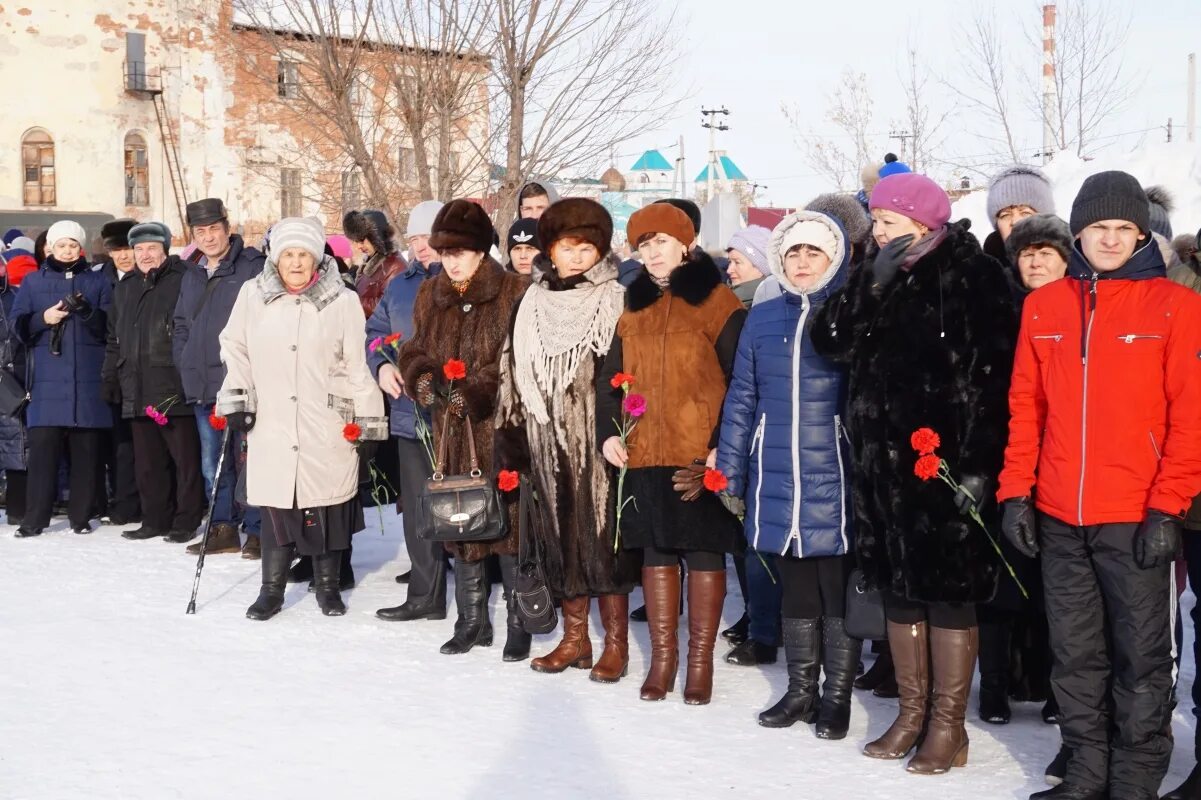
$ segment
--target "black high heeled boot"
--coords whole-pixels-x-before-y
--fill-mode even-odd
[[[532,636],[526,632],[516,611],[517,606],[514,591],[518,566],[517,556],[512,555],[503,555],[499,557],[505,594],[507,613],[507,629],[506,640],[501,658],[506,662],[514,662],[526,660],[530,655]]]
[[[851,691],[861,652],[862,642],[847,635],[843,618],[827,617],[822,620],[823,633],[822,662],[825,674],[820,707],[815,733],[820,739],[839,740],[845,738],[848,732],[851,710]]]
[[[493,641],[493,629],[487,613],[487,603],[490,586],[486,573],[486,561],[467,562],[456,558],[454,570],[457,617],[453,637],[440,648],[440,653],[450,655],[467,653],[475,646],[491,646]]]
[[[263,547],[261,563],[262,584],[258,598],[246,611],[247,618],[258,621],[264,621],[270,619],[282,609],[287,581],[288,571],[294,557],[294,546],[289,545],[283,547],[270,543]]]
[[[342,551],[325,552],[318,556],[313,556],[314,582],[318,605],[325,616],[340,616],[346,614],[346,609],[340,593],[340,578],[342,559]]]
[[[766,727],[788,727],[799,721],[809,724],[814,722],[818,714],[818,683],[821,664],[822,634],[821,619],[808,619],[782,618],[783,637],[788,677],[788,687],[785,694],[776,704],[758,715],[759,724]]]

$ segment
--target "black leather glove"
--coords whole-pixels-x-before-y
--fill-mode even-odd
[[[1035,513],[1029,497],[1006,500],[1003,504],[1002,532],[1015,549],[1032,559],[1038,555],[1039,549]]]
[[[989,485],[988,477],[974,475],[967,475],[960,479],[960,489],[955,493],[954,500],[957,508],[961,514],[967,515],[974,509],[978,511],[985,501]]]
[[[740,518],[745,518],[746,508],[743,499],[729,494],[723,491],[718,494],[718,498],[726,509],[733,515]]]
[[[103,401],[111,405],[120,405],[122,398],[120,387],[116,382],[106,382],[102,383],[100,395]]]
[[[673,475],[673,489],[681,494],[681,500],[685,502],[695,501],[705,491],[704,478],[707,466],[703,460],[696,459],[690,465],[676,471]]]
[[[236,432],[247,433],[254,427],[256,420],[256,414],[248,412],[236,412],[226,416],[227,427]]]
[[[873,288],[878,291],[889,285],[895,278],[908,252],[915,240],[914,235],[908,234],[892,240],[882,248],[872,263]]]
[[[62,302],[67,311],[85,318],[91,315],[92,305],[81,292],[76,292],[65,296]]]
[[[1139,525],[1134,538],[1134,554],[1136,562],[1142,569],[1152,569],[1169,563],[1177,557],[1181,547],[1182,518],[1153,509],[1148,512],[1146,519]]]

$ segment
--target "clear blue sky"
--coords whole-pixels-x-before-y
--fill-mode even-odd
[[[952,110],[956,99],[937,84],[939,77],[955,75],[959,25],[970,24],[975,6],[962,0],[924,0],[921,4],[876,0],[852,2],[793,3],[782,0],[689,0],[680,4],[687,26],[670,34],[680,40],[685,51],[676,81],[693,89],[674,119],[621,149],[618,167],[627,170],[644,148],[659,147],[670,161],[676,157],[675,141],[683,134],[689,180],[703,169],[709,135],[700,126],[700,106],[728,106],[730,131],[719,135],[719,143],[751,179],[767,186],[758,199],[781,205],[802,203],[817,193],[834,187],[808,163],[780,109],[783,102],[798,104],[811,115],[806,132],[833,132],[824,115],[845,66],[867,73],[875,104],[877,129],[885,133],[905,108],[899,77],[911,42],[931,69],[931,105]],[[1172,116],[1182,136],[1185,117],[1187,53],[1201,53],[1201,0],[1112,0],[1119,13],[1132,19],[1124,52],[1128,72],[1139,80],[1140,91],[1126,110],[1106,124],[1106,134],[1117,134],[1162,125]],[[1004,41],[1014,62],[1023,54],[1024,81],[1037,82],[1041,56],[1027,44],[1021,25],[1036,31],[1041,28],[1041,4],[1021,0],[1004,5],[1008,29]],[[952,115],[948,148],[966,156],[988,150]],[[1022,139],[1036,149],[1041,134],[1037,119],[1023,108],[1027,123]],[[1156,132],[1111,138],[1109,147],[1135,148],[1143,136],[1164,137]],[[880,155],[898,144],[879,136]]]

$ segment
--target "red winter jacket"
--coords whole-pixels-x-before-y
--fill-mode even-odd
[[[1069,277],[1034,291],[1025,302],[1009,397],[1011,415],[1009,439],[997,497],[1001,500],[1033,495],[1038,509],[1062,521],[1079,526],[1144,520],[1148,509],[1183,515],[1201,489],[1201,296],[1167,280],[1157,246],[1144,246],[1118,271],[1097,276],[1077,248],[1073,253]]]

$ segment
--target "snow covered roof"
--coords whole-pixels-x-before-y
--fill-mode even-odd
[[[634,172],[641,171],[672,171],[674,168],[670,162],[657,150],[647,150],[630,169]]]
[[[723,154],[719,156],[720,164],[726,180],[735,181],[747,181],[748,179],[745,174],[741,171],[727,155]],[[708,180],[709,165],[707,163],[705,167],[696,178],[696,183],[705,182]],[[720,176],[714,175],[715,179],[720,179]]]

